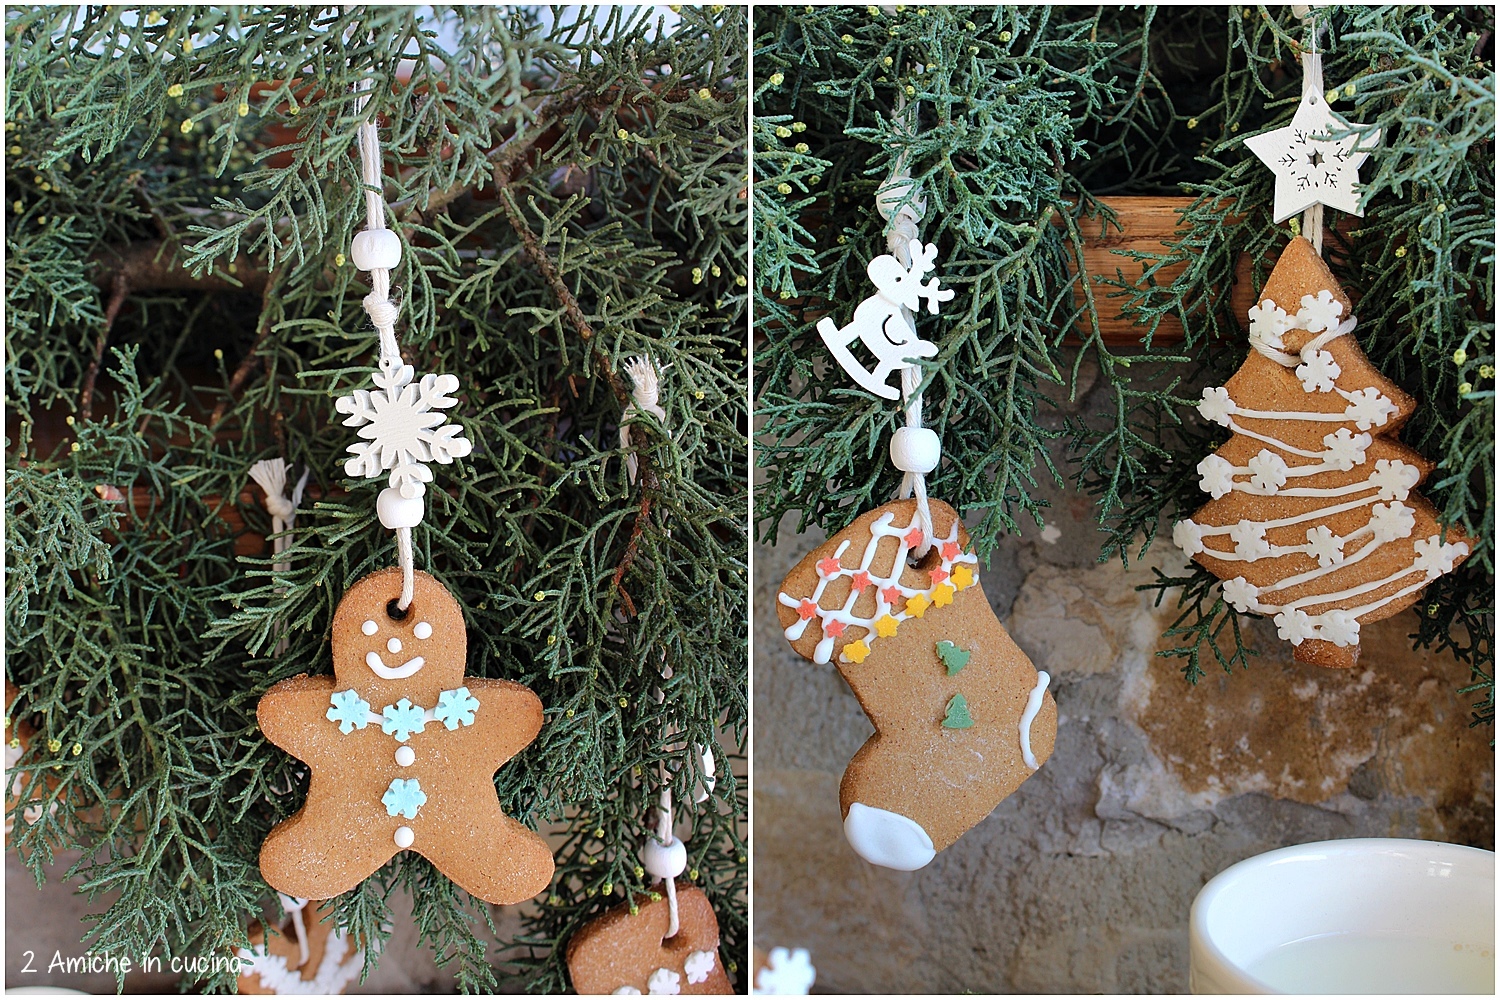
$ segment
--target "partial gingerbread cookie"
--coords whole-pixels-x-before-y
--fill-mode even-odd
[[[673,938],[664,938],[670,924],[669,901],[665,895],[654,901],[647,896],[636,897],[637,912],[632,916],[629,902],[618,905],[577,931],[567,945],[566,960],[575,991],[581,995],[704,994],[729,994],[733,992],[719,954],[719,927],[710,902],[701,889],[680,881],[676,888],[679,930]]]
[[[1418,601],[1425,586],[1463,561],[1472,549],[1460,528],[1440,526],[1435,508],[1415,491],[1432,469],[1431,463],[1396,438],[1418,403],[1375,370],[1351,334],[1355,325],[1348,299],[1310,242],[1299,236],[1286,247],[1249,316],[1251,350],[1244,366],[1222,387],[1205,388],[1198,410],[1205,418],[1231,430],[1231,439],[1199,464],[1200,487],[1214,499],[1174,527],[1174,543],[1223,581],[1223,597],[1239,611],[1272,616],[1280,636],[1294,644],[1296,660],[1331,667],[1353,667],[1358,660],[1360,625],[1389,617]]]
[[[803,559],[782,584],[777,609],[788,640],[799,654],[818,663],[835,662],[876,729],[845,770],[840,791],[847,840],[860,856],[874,864],[908,872],[922,867],[991,811],[1051,756],[1056,730],[1056,705],[1047,690],[1049,675],[1036,669],[998,621],[981,588],[967,533],[955,511],[943,502],[930,502],[936,545],[915,565],[908,560],[923,540],[915,501],[906,499],[871,510]]]
[[[333,907],[283,896],[282,901],[288,916],[280,927],[281,935],[274,935],[267,941],[264,929],[254,924],[250,933],[252,948],[240,949],[241,969],[236,988],[241,995],[338,995],[359,978],[364,964],[364,953],[352,945],[347,935],[332,923]]]
[[[542,722],[542,703],[527,687],[507,681],[465,677],[466,631],[460,606],[440,583],[426,573],[416,572],[413,604],[402,615],[395,605],[403,582],[400,570],[371,573],[353,585],[338,606],[332,628],[334,676],[297,676],[273,686],[259,702],[258,719],[265,737],[309,765],[312,780],[304,809],[274,828],[262,847],[259,865],[267,882],[286,895],[323,900],[353,888],[402,850],[417,851],[468,893],[492,903],[511,904],[533,897],[548,886],[553,872],[553,856],[541,837],[502,812],[492,778],[500,766],[536,738]]]

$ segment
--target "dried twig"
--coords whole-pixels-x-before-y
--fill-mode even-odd
[[[261,312],[260,321],[253,343],[231,377],[225,397],[216,405],[209,422],[210,429],[215,428],[227,413],[228,408],[249,379],[259,359],[261,348],[271,329],[271,296],[276,283],[277,273],[269,275],[262,292]]]
[[[114,275],[110,300],[107,305],[103,324],[98,337],[90,364],[83,379],[80,396],[80,409],[84,421],[90,420],[94,392],[109,334],[131,289],[131,284],[126,273],[122,271]]]

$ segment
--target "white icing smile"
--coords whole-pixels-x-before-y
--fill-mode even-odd
[[[413,675],[422,669],[425,664],[424,658],[420,656],[413,657],[401,665],[394,667],[387,666],[378,653],[372,650],[367,653],[365,660],[368,667],[380,678],[390,680],[404,679]]]

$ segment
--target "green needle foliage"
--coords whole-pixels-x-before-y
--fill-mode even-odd
[[[958,295],[938,317],[918,316],[918,331],[940,349],[924,366],[925,421],[941,429],[946,460],[927,480],[931,494],[982,516],[971,534],[984,554],[1025,515],[1041,520],[1035,477],[1065,478],[1096,498],[1104,557],[1140,557],[1165,525],[1202,505],[1195,465],[1224,440],[1194,410],[1200,386],[1222,383],[1246,358],[1245,320],[1230,307],[1235,264],[1248,254],[1258,286],[1294,227],[1272,223],[1273,176],[1243,145],[1244,137],[1287,124],[1301,90],[1300,47],[1311,37],[1289,7],[902,7],[769,8],[756,14],[755,178],[758,461],[767,470],[754,513],[768,541],[786,513],[833,530],[891,496],[900,479],[885,453],[900,410],[854,387],[831,361],[814,325],[828,313],[842,321],[871,290],[863,265],[884,250],[885,227],[873,195],[898,162],[908,167],[927,202],[921,237],[939,244],[938,271]],[[1428,589],[1416,643],[1450,650],[1472,670],[1476,723],[1493,719],[1494,64],[1492,7],[1317,7],[1327,84],[1349,120],[1383,128],[1385,142],[1364,165],[1364,219],[1338,216],[1325,248],[1340,282],[1358,299],[1359,340],[1383,372],[1423,402],[1402,437],[1438,464],[1422,492],[1476,540],[1474,557]],[[1205,655],[1228,668],[1252,662],[1240,619],[1204,569],[1148,586],[1180,604],[1172,630],[1188,681],[1200,679]],[[1125,194],[1193,196],[1166,254],[1125,253],[1119,271],[1082,280],[1082,243],[1118,224],[1100,197]],[[1066,467],[1053,462],[1044,388],[1072,394],[1086,361],[1097,363],[1105,405],[1065,423]],[[1123,307],[1141,325],[1137,344],[1113,347],[1100,335],[1099,313]],[[1187,331],[1176,343],[1156,334],[1169,316]]]
[[[349,583],[395,561],[394,541],[373,514],[382,480],[349,481],[341,460],[354,434],[333,411],[333,398],[369,384],[377,340],[360,304],[369,288],[344,255],[364,216],[351,91],[372,77],[386,172],[387,224],[403,235],[398,336],[417,371],[459,375],[460,421],[474,453],[437,473],[415,541],[417,560],[457,596],[469,624],[469,675],[519,680],[540,695],[547,713],[540,737],[496,775],[505,811],[554,835],[559,874],[517,938],[489,955],[478,934],[495,916],[415,854],[403,854],[336,903],[341,921],[372,947],[390,935],[392,894],[408,893],[420,933],[467,990],[566,988],[561,946],[583,922],[648,887],[636,861],[666,764],[695,879],[719,914],[726,961],[746,967],[744,789],[733,773],[747,741],[746,657],[746,10],[690,7],[667,19],[646,8],[176,7],[7,7],[6,147],[7,673],[17,690],[6,717],[36,730],[20,760],[13,844],[39,880],[59,850],[81,854],[63,877],[102,902],[84,943],[109,954],[221,956],[246,943],[250,920],[279,910],[256,865],[263,836],[304,802],[307,770],[259,735],[254,708],[268,685],[297,674],[330,672],[330,617]],[[256,459],[281,456],[312,473],[281,572],[273,569],[262,493],[246,477]],[[619,430],[634,387],[623,362],[639,355],[655,359],[666,420],[638,412],[622,449]],[[716,747],[718,787],[705,804],[691,804],[703,766],[681,743]],[[232,974],[187,985],[228,991]],[[626,476],[625,454],[639,458],[638,484]]]

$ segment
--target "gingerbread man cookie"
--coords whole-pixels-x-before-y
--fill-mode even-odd
[[[567,944],[566,960],[575,991],[581,995],[594,994],[638,995],[649,994],[733,994],[718,951],[720,931],[711,904],[701,888],[678,882],[676,892],[679,921],[679,932],[670,939],[664,937],[670,925],[670,904],[665,894],[653,902],[648,896],[636,897],[637,912],[632,916],[629,902],[618,905],[580,929]]]
[[[915,499],[890,503],[865,514],[803,559],[788,575],[777,598],[784,634],[799,654],[818,663],[834,662],[877,730],[854,756],[842,778],[840,794],[846,836],[854,850],[870,863],[905,871],[919,869],[990,812],[1049,758],[1056,734],[1056,706],[1047,688],[1050,676],[1037,670],[1000,624],[981,589],[967,533],[953,508],[936,500],[930,504],[936,541],[927,555],[913,564],[909,558],[923,540]]]
[[[310,766],[311,782],[304,809],[272,830],[261,849],[260,866],[267,883],[291,896],[324,900],[354,887],[402,850],[416,850],[468,893],[492,903],[511,904],[530,898],[548,887],[554,860],[541,836],[502,813],[492,778],[499,767],[534,739],[542,723],[541,701],[526,687],[509,681],[465,677],[466,631],[460,606],[443,586],[427,573],[415,573],[414,601],[403,615],[395,605],[403,582],[399,569],[371,573],[356,583],[341,600],[332,627],[334,676],[297,676],[273,686],[258,703],[258,720],[265,737]]]

